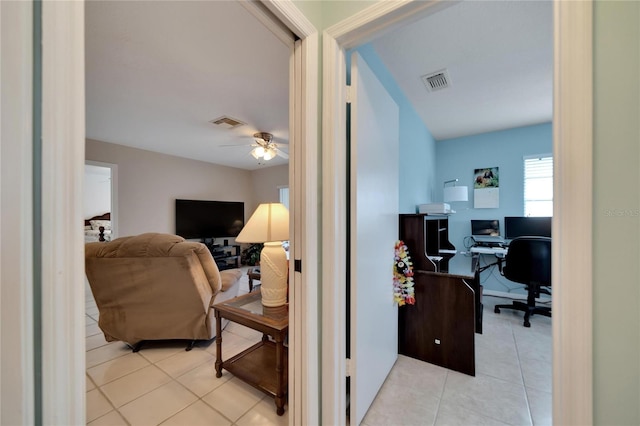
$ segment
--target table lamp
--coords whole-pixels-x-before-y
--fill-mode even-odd
[[[287,297],[288,265],[287,256],[281,242],[289,239],[289,214],[287,208],[282,203],[266,203],[259,205],[235,240],[241,243],[264,243],[264,247],[260,255],[261,284],[262,304],[268,307],[278,307],[286,304]]]

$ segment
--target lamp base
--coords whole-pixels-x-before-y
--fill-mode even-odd
[[[266,242],[260,256],[261,282],[262,305],[269,307],[277,307],[286,304],[287,298],[288,262],[285,251],[280,242]]]

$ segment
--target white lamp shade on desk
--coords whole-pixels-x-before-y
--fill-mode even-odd
[[[288,264],[286,253],[281,242],[289,239],[289,214],[287,208],[281,203],[260,204],[240,233],[236,238],[237,243],[264,243],[264,247],[261,253],[260,258],[262,305],[270,307],[276,307],[286,304],[287,296]]]
[[[468,186],[450,186],[444,188],[444,202],[449,202],[468,201]]]

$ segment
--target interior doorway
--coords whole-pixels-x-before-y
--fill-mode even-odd
[[[90,161],[86,161],[85,164],[83,198],[84,202],[83,211],[83,217],[88,220],[94,217],[109,214],[111,225],[110,239],[117,239],[117,202],[118,198],[117,189],[117,165],[113,164]]]
[[[589,212],[591,208],[591,118],[592,85],[591,44],[592,15],[589,4],[554,2],[554,126],[553,130],[555,166],[554,181],[554,192],[558,201],[554,206],[554,262],[553,281],[563,283],[563,289],[554,292],[553,305],[556,316],[553,323],[554,421],[559,422],[574,422],[578,418],[589,424],[591,410],[582,407],[592,407],[591,328],[582,326],[591,323],[591,299],[582,291],[578,291],[585,297],[571,297],[567,286],[578,290],[582,284],[592,282],[591,271],[581,271],[581,277],[570,276],[568,265],[578,267],[581,258],[590,259],[591,232],[585,233],[583,229],[590,229],[591,216],[580,218],[583,228],[571,218],[579,217],[578,206]],[[344,145],[345,107],[341,101],[346,97],[344,52],[407,22],[412,22],[427,14],[433,14],[445,7],[447,2],[435,3],[413,2],[405,4],[385,7],[379,4],[369,7],[355,18],[349,18],[324,31],[324,62],[331,65],[324,86],[325,111],[324,148],[326,153],[335,157],[335,166],[339,171],[346,163],[338,148]],[[344,423],[344,391],[341,384],[347,368],[336,364],[328,357],[336,352],[344,354],[343,316],[338,315],[333,318],[327,315],[324,324],[336,337],[324,343],[326,358],[323,365],[326,371],[335,372],[327,381],[322,398],[335,404],[323,412],[323,417],[337,424]],[[346,217],[332,212],[345,196],[341,183],[346,179],[342,173],[325,176],[324,186],[328,188],[325,203],[327,217],[335,217],[335,222],[328,222],[326,233],[342,237]],[[343,260],[345,251],[338,248],[331,252],[325,251],[324,265],[332,265],[323,271],[328,287],[335,282],[339,288],[348,268]],[[329,306],[339,312],[345,308],[338,292],[326,291],[325,313],[329,314]],[[576,190],[586,198],[562,197],[562,193],[570,193]],[[560,383],[580,383],[573,392]],[[584,56],[571,55],[577,48]],[[579,74],[580,78],[571,78],[571,71]],[[565,340],[571,335],[574,346]],[[580,158],[576,169],[576,156]],[[577,367],[574,360],[581,360]]]

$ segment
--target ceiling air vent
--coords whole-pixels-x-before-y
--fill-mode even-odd
[[[435,91],[444,89],[450,87],[450,78],[446,69],[444,69],[439,71],[432,73],[424,75],[421,78],[426,87],[430,91]]]
[[[210,121],[210,123],[212,123],[218,126],[221,126],[225,128],[230,129],[244,125],[247,123],[242,122],[239,120],[232,118],[228,116],[223,116],[218,118],[217,118]]]

